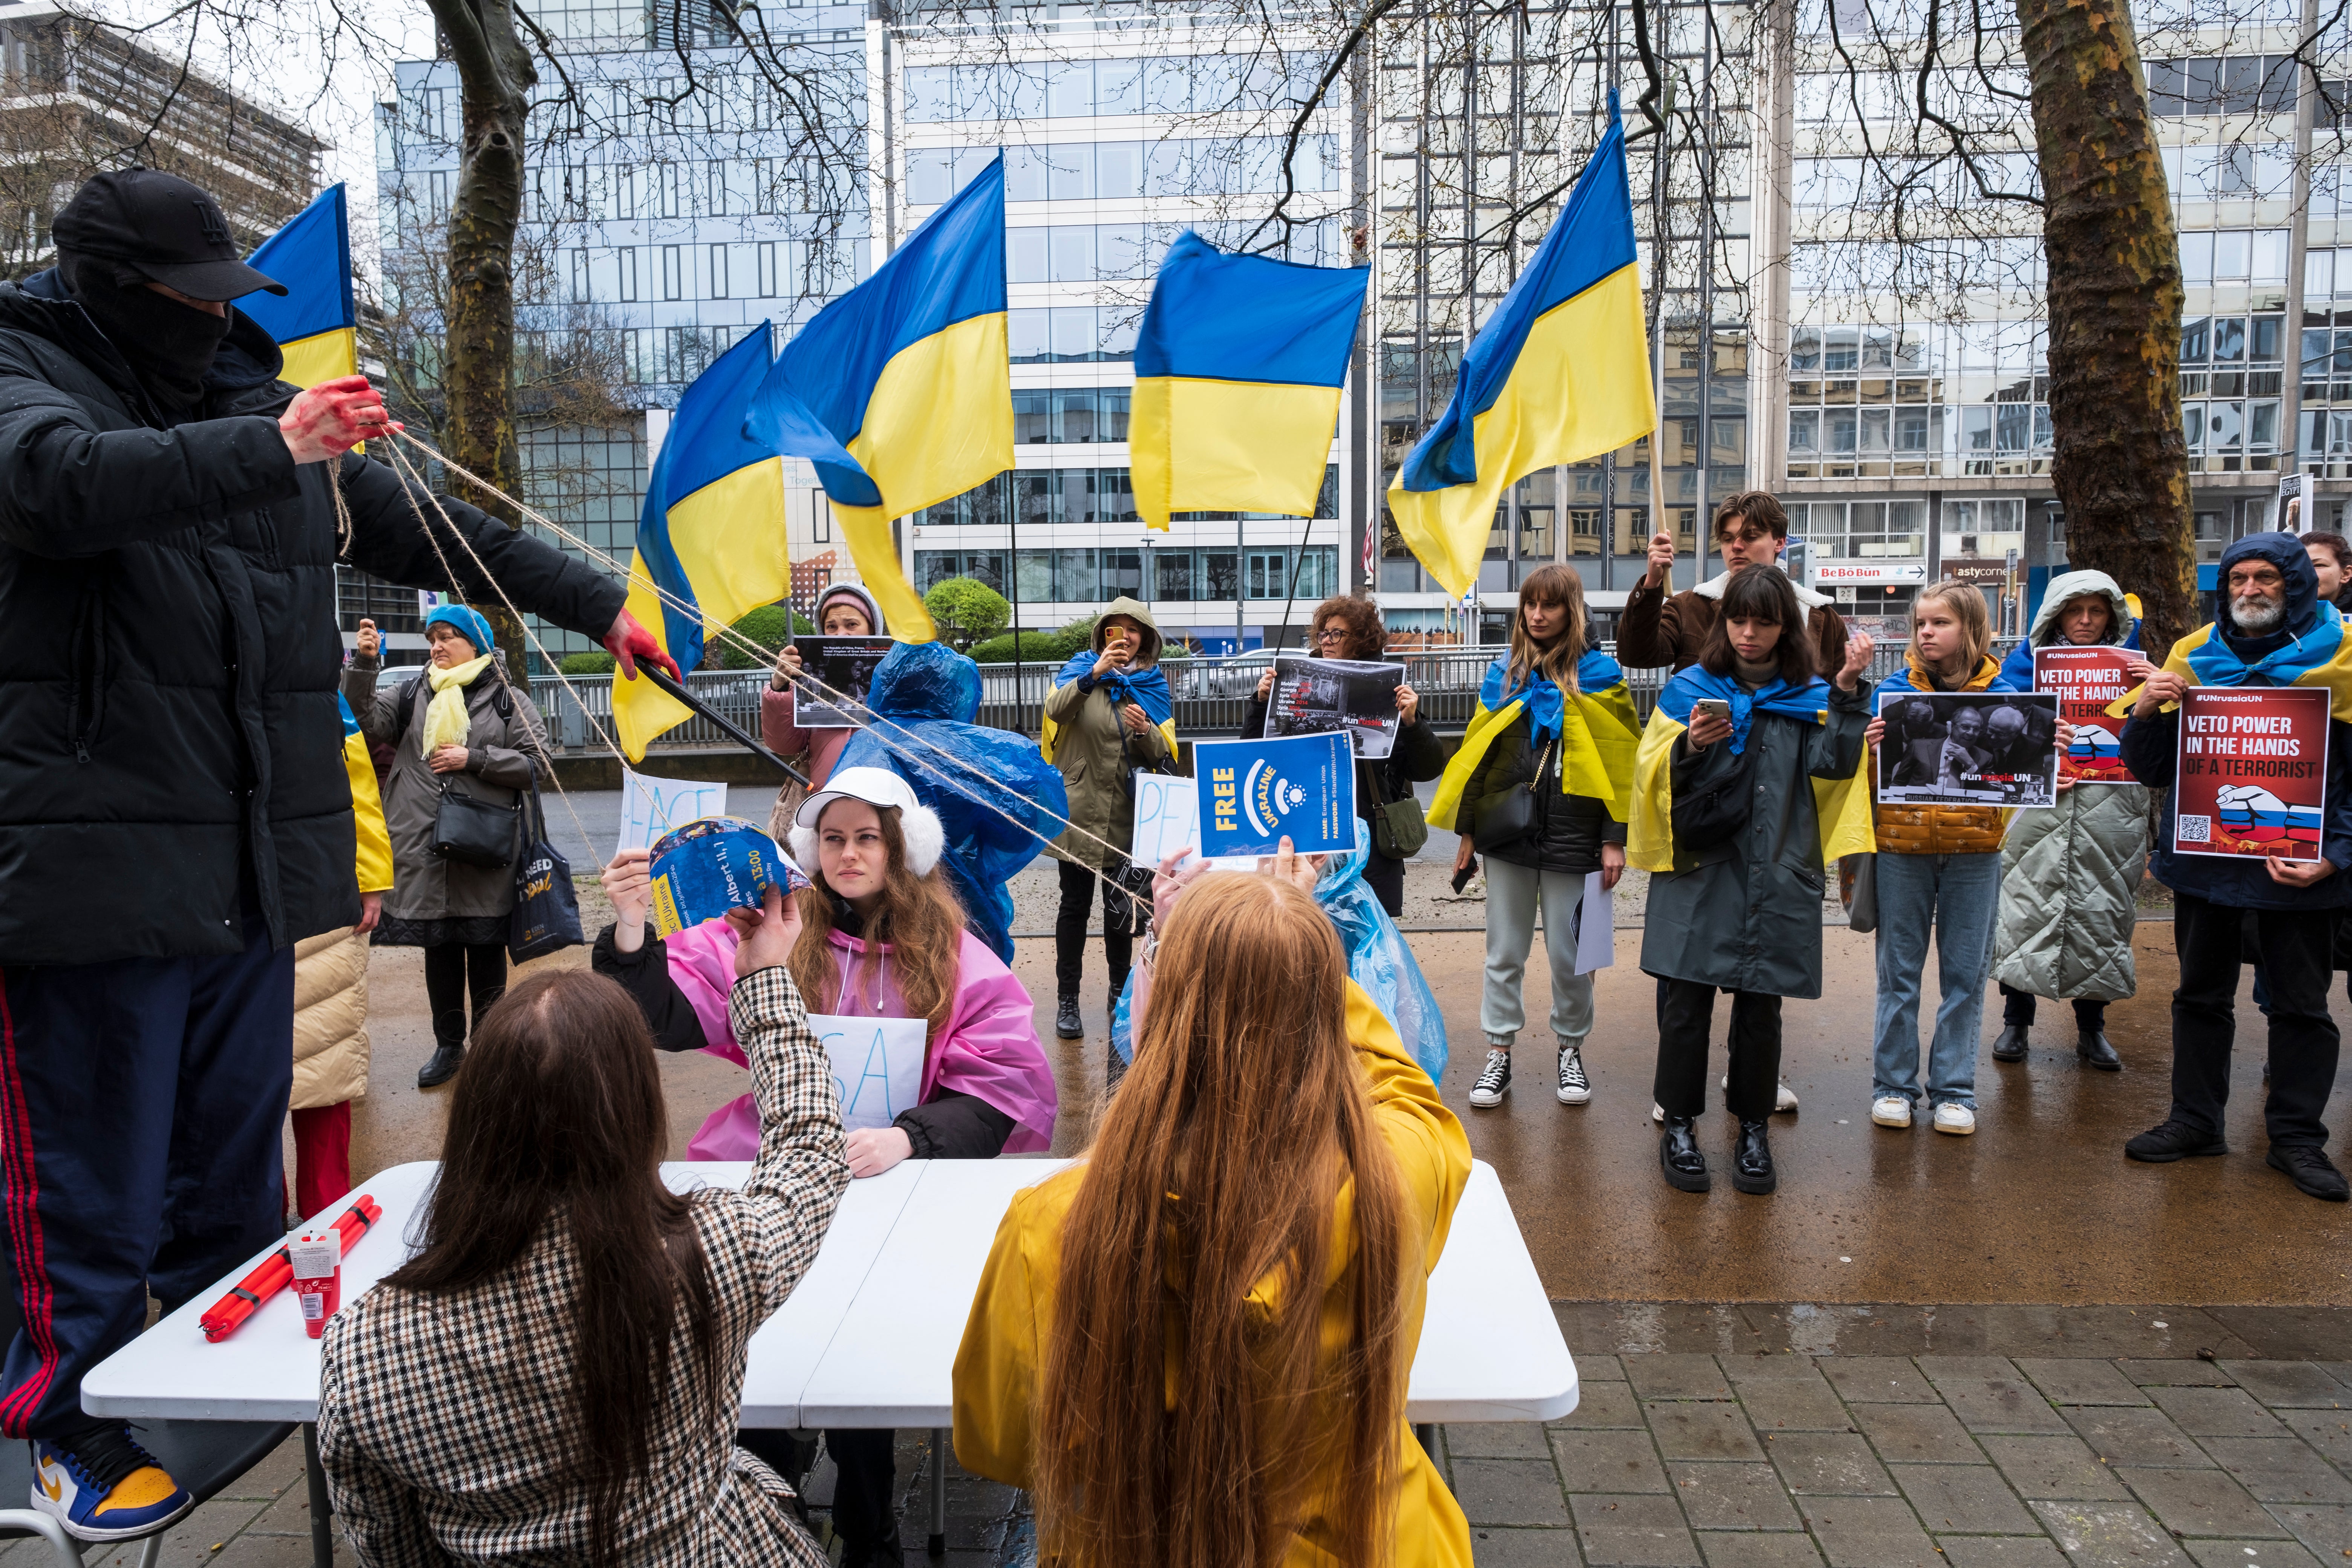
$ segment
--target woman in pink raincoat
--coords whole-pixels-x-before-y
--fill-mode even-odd
[[[852,1176],[876,1175],[908,1158],[992,1158],[1001,1152],[1041,1152],[1050,1147],[1056,1110],[1056,1088],[1035,1034],[1034,1001],[997,956],[964,930],[962,912],[935,869],[943,842],[940,821],[897,774],[877,767],[840,771],[799,807],[790,849],[814,885],[799,895],[803,928],[789,967],[811,1014],[927,1019],[929,1036],[918,1102],[886,1127],[856,1129],[846,1137]],[[737,937],[724,921],[710,921],[661,940],[646,930],[650,891],[646,851],[621,854],[603,875],[619,920],[597,938],[592,963],[632,992],[664,1049],[704,1049],[742,1063],[744,1056],[729,1032],[727,1007]],[[847,1545],[844,1564],[898,1561],[891,1432],[827,1431],[825,1442],[838,1467],[833,1524]],[[688,1146],[691,1159],[750,1160],[757,1148],[757,1115],[748,1094],[709,1117]]]

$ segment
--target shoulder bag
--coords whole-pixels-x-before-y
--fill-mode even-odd
[[[453,789],[449,782],[443,783],[428,847],[434,857],[485,868],[502,868],[513,862],[522,814],[520,803],[503,807]]]
[[[1385,761],[1370,764],[1376,806],[1371,824],[1374,851],[1391,859],[1408,860],[1426,844],[1428,826],[1419,799],[1407,790],[1401,799],[1388,799],[1389,765]]]
[[[528,844],[515,872],[515,897],[509,942],[510,958],[518,963],[583,942],[576,889],[566,859],[549,842],[540,792],[534,773],[528,810],[524,816]]]
[[[1538,834],[1541,825],[1537,790],[1544,779],[1555,741],[1548,741],[1529,780],[1511,787],[1498,796],[1489,795],[1474,808],[1473,842],[1477,852],[1488,853]]]

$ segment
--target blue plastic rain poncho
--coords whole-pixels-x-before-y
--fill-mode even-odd
[[[977,665],[939,642],[897,646],[876,668],[865,703],[877,721],[848,740],[835,767],[885,766],[907,780],[920,801],[939,814],[947,836],[941,865],[966,912],[969,930],[1009,964],[1014,953],[1009,929],[1014,907],[1005,886],[1061,829],[1069,807],[1060,772],[1044,760],[1035,742],[1023,736],[974,724],[982,691]]]
[[[1359,819],[1354,851],[1328,859],[1316,888],[1316,897],[1339,931],[1346,952],[1349,974],[1382,1010],[1433,1082],[1441,1080],[1449,1054],[1441,1008],[1402,933],[1361,878],[1370,853],[1370,826]],[[1129,1019],[1132,971],[1114,1011],[1112,1046],[1123,1061],[1132,1061]]]

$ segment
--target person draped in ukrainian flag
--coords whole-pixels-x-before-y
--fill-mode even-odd
[[[1461,747],[1439,781],[1428,821],[1462,835],[1455,871],[1468,870],[1475,852],[1486,856],[1486,942],[1480,1017],[1488,1058],[1468,1097],[1473,1108],[1498,1107],[1510,1089],[1512,1045],[1525,1021],[1522,985],[1538,910],[1541,908],[1552,986],[1550,1022],[1556,1040],[1557,1100],[1580,1106],[1592,1098],[1580,1048],[1593,1024],[1591,976],[1578,973],[1578,931],[1589,877],[1598,872],[1602,889],[1612,889],[1625,864],[1623,844],[1639,721],[1615,659],[1589,647],[1582,581],[1570,566],[1540,567],[1519,585],[1508,651],[1491,665]]]
[[[1783,997],[1819,998],[1822,984],[1822,913],[1827,865],[1874,847],[1866,764],[1872,639],[1856,631],[1826,681],[1816,670],[1805,609],[1778,567],[1757,563],[1732,574],[1696,663],[1670,679],[1642,736],[1635,769],[1628,859],[1651,873],[1640,966],[1659,982],[1655,1099],[1663,1114],[1662,1172],[1672,1187],[1706,1193],[1712,1180],[1694,1127],[1705,1106],[1713,998],[1717,988],[1731,992],[1727,1103],[1738,1124],[1732,1182],[1741,1193],[1771,1194],[1778,1182],[1766,1129],[1779,1083]]]

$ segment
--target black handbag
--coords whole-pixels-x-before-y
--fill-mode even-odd
[[[434,857],[485,868],[502,868],[513,862],[521,824],[521,805],[500,806],[454,789],[445,781],[436,809],[434,827],[428,847]]]
[[[1751,808],[1755,751],[1751,749],[1739,754],[1727,771],[1685,795],[1677,795],[1671,805],[1671,827],[1677,858],[1711,850],[1729,841],[1748,823]]]
[[[511,959],[518,963],[583,942],[577,892],[567,861],[549,842],[540,792],[534,776],[525,824],[529,828],[527,847],[518,866],[515,879],[516,895],[508,943]]]
[[[1388,767],[1384,762],[1370,763],[1376,806],[1371,824],[1374,851],[1388,858],[1408,860],[1426,844],[1429,827],[1418,799],[1410,793],[1396,800],[1388,799],[1385,784]]]
[[[1540,832],[1541,821],[1537,791],[1545,775],[1554,742],[1548,741],[1530,779],[1502,793],[1483,798],[1475,808],[1472,837],[1475,848],[1482,854],[1510,846]]]

